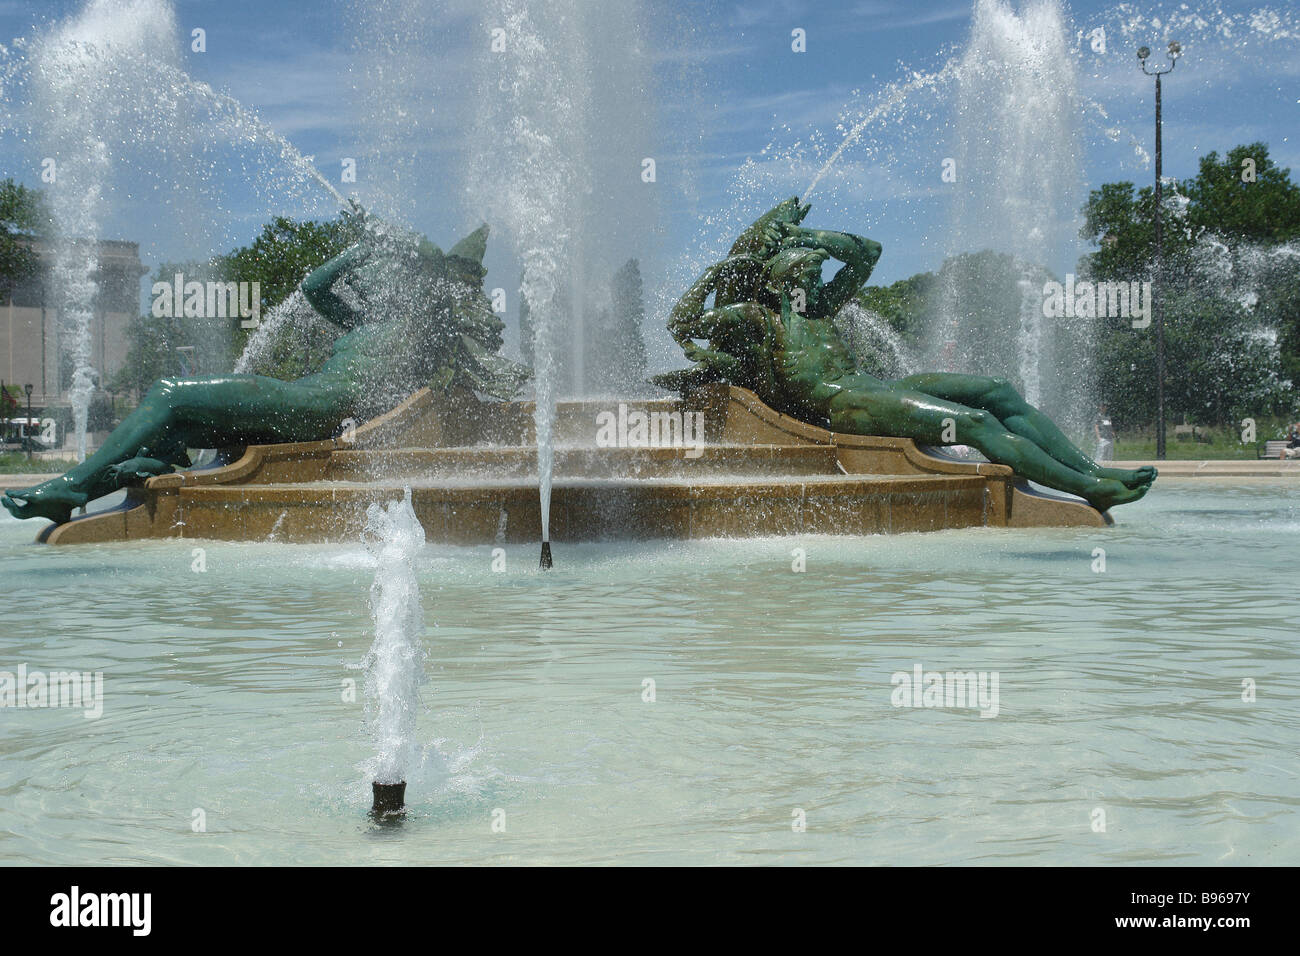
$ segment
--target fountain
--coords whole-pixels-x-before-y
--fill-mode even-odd
[[[73,366],[69,392],[73,413],[78,461],[86,458],[87,415],[98,376],[91,363],[91,318],[97,296],[98,245],[112,163],[111,151],[113,114],[123,109],[123,91],[115,87],[118,71],[106,68],[107,62],[146,60],[176,66],[179,54],[166,39],[177,26],[169,4],[153,0],[140,0],[127,4],[99,1],[38,39],[29,53],[35,110],[46,120],[39,124],[39,148],[52,166],[49,196],[57,239],[52,281],[60,319],[62,345]]]
[[[1042,403],[1075,428],[1092,413],[1090,358],[1092,331],[1085,323],[1061,320],[1046,328],[1041,312],[1043,269],[1058,269],[1076,254],[1081,185],[1082,120],[1073,32],[1057,0],[1025,0],[1017,9],[1011,0],[976,0],[968,42],[931,69],[914,69],[859,96],[842,110],[833,140],[821,130],[799,131],[793,143],[771,142],[756,159],[743,164],[731,185],[732,205],[720,215],[705,221],[710,235],[681,267],[680,282],[714,256],[718,224],[737,229],[778,190],[809,169],[803,199],[848,203],[874,171],[906,181],[914,189],[938,176],[936,156],[946,165],[941,194],[948,226],[942,236],[929,241],[947,256],[936,293],[928,295],[920,363],[953,371],[997,375],[1018,384],[1032,403]],[[998,254],[1004,276],[984,267],[976,277],[958,260],[982,249]],[[979,304],[999,318],[995,324],[979,314]],[[1011,298],[994,303],[1011,286]]]
[[[449,251],[409,254],[401,241],[386,252],[362,243],[314,271],[301,286],[313,306],[345,327],[358,327],[321,371],[288,385],[264,378],[184,382],[153,393],[81,470],[4,500],[15,513],[43,507],[42,496],[128,485],[128,498],[120,509],[48,527],[40,539],[51,543],[179,534],[242,539],[276,533],[280,540],[333,540],[370,516],[369,505],[410,481],[412,507],[431,537],[441,541],[513,540],[557,527],[567,539],[782,533],[791,529],[900,531],[978,525],[1107,524],[1106,509],[1144,494],[1154,473],[1101,474],[1036,412],[994,380],[931,375],[926,384],[886,383],[846,372],[838,357],[848,355],[835,315],[871,271],[881,246],[859,236],[798,226],[809,209],[794,199],[781,203],[741,234],[728,260],[711,267],[674,308],[671,330],[697,367],[656,380],[683,393],[681,399],[617,403],[617,416],[598,402],[564,401],[547,417],[536,402],[485,401],[473,391],[510,393],[509,367],[484,350],[500,343],[485,315],[474,311],[486,233],[481,228]],[[172,448],[179,428],[188,434],[263,435],[276,422],[280,444],[249,444],[242,458],[220,467],[172,474],[171,461],[142,455],[123,464],[104,456],[141,446]],[[416,319],[424,314],[459,335],[417,325],[393,338],[382,321],[359,325],[362,307],[347,304],[333,289],[364,270],[380,279],[379,304],[388,288],[401,300],[380,314]],[[785,297],[796,280],[827,346],[800,357],[796,327],[775,339],[753,332],[778,288]],[[957,462],[928,454],[917,444],[973,444],[998,464]],[[374,354],[367,342],[412,344],[427,336],[441,347],[427,354],[432,366],[409,364],[423,352]],[[985,424],[978,409],[993,409],[1013,427],[1024,418],[1034,449]],[[821,283],[809,270],[830,255],[841,260],[854,285]],[[806,363],[806,372],[784,390],[762,376],[736,374],[742,368],[788,369]],[[367,422],[350,433],[321,438],[347,409],[370,409]],[[429,269],[460,277],[444,310],[436,283],[426,289],[422,276]],[[535,496],[539,463],[550,453],[565,480]],[[1035,494],[1025,478],[1079,494],[1094,505]],[[703,319],[703,299],[717,286],[717,306],[741,325]],[[431,368],[443,387],[423,389],[379,415]],[[191,419],[168,411],[174,389],[186,395],[185,408],[212,409]],[[747,338],[756,356],[740,363],[724,353]],[[873,418],[863,418],[859,404],[880,388]],[[322,395],[341,403],[333,414],[320,410]],[[920,389],[932,396],[923,406],[909,398]],[[550,534],[544,535],[542,561],[549,559]],[[556,429],[539,441],[548,418]],[[463,351],[472,331],[478,348]],[[718,341],[702,351],[695,339]]]
[[[412,761],[419,695],[425,656],[422,639],[426,627],[415,564],[425,541],[424,530],[411,507],[411,490],[406,487],[402,499],[381,507],[378,503],[368,506],[363,538],[377,565],[369,599],[374,622],[374,641],[362,664],[366,671],[365,688],[371,711],[376,752],[371,768],[374,817],[383,821],[403,812],[407,774]]]
[[[850,302],[835,316],[835,322],[849,347],[861,361],[871,363],[870,371],[882,378],[901,378],[920,371],[920,364],[894,328],[881,316],[855,302]]]
[[[969,39],[962,51],[938,68],[888,85],[850,125],[846,136],[819,167],[805,192],[806,198],[873,129],[888,118],[923,115],[939,107],[938,93],[951,100],[950,141],[915,145],[922,154],[940,153],[950,165],[944,189],[950,193],[949,225],[942,242],[950,263],[963,254],[989,249],[1009,256],[1004,275],[974,276],[959,267],[941,270],[941,287],[930,307],[926,362],[959,371],[998,375],[1019,382],[1030,403],[1044,403],[1076,424],[1092,409],[1087,355],[1074,348],[1065,361],[1050,347],[1057,339],[1087,342],[1091,332],[1081,327],[1045,329],[1042,314],[1042,267],[1064,263],[1076,247],[1076,213],[1082,199],[1079,169],[1082,150],[1075,61],[1069,46],[1070,31],[1058,0],[1027,0],[1018,12],[1009,0],[976,0]],[[970,302],[1009,282],[1014,285],[1013,327],[992,328],[976,320]],[[1016,343],[1012,354],[1004,347],[1008,338]]]
[[[357,90],[382,101],[360,139],[397,171],[366,186],[363,245],[327,261],[263,320],[231,375],[174,384],[146,402],[142,439],[94,487],[122,490],[123,503],[41,529],[43,544],[107,544],[70,553],[29,546],[30,528],[0,512],[0,562],[20,599],[5,613],[7,645],[65,667],[111,665],[110,728],[87,735],[81,717],[13,709],[14,746],[3,762],[11,856],[20,862],[337,862],[340,858],[427,863],[789,860],[787,793],[821,836],[796,851],[808,859],[937,863],[964,862],[1168,862],[1171,846],[1198,862],[1266,858],[1285,837],[1294,759],[1279,723],[1256,720],[1250,661],[1265,655],[1270,681],[1295,680],[1300,664],[1277,613],[1297,528],[1294,490],[1276,485],[1193,489],[1172,482],[1109,524],[1116,486],[1093,503],[1039,493],[1027,483],[1044,465],[1024,444],[1070,458],[1048,422],[1003,385],[941,373],[880,314],[820,282],[823,255],[861,280],[898,249],[892,219],[850,216],[835,199],[879,121],[960,89],[962,177],[1038,175],[994,154],[1029,138],[1026,117],[974,118],[1007,111],[1065,30],[1057,6],[980,0],[972,52],[894,85],[823,150],[791,162],[794,185],[754,180],[734,210],[706,218],[711,245],[657,313],[680,348],[661,391],[596,386],[586,341],[598,325],[599,279],[640,249],[617,246],[641,228],[605,204],[601,176],[635,178],[648,149],[636,145],[613,163],[589,135],[623,58],[633,4],[490,0],[477,39],[502,29],[509,69],[486,54],[465,151],[466,212],[523,263],[522,298],[539,330],[533,391],[482,389],[504,346],[488,291],[517,274],[482,276],[486,230],[429,229],[447,251],[413,232],[415,174],[401,131],[419,123],[400,14],[423,11],[414,0],[353,7],[361,50],[378,49]],[[1015,187],[974,197],[963,177],[938,338],[972,348],[953,362],[984,363],[990,348],[963,329],[973,290],[1007,298],[1017,347],[1002,342],[1008,371],[1033,399],[1065,395],[1035,301],[1054,228]],[[891,711],[890,673],[997,670],[1017,669],[997,719]],[[224,116],[186,139],[228,143],[238,127],[276,154],[266,164],[334,204],[344,197],[240,105],[209,93],[166,62],[139,81]],[[366,360],[365,372],[296,383],[254,379],[278,340],[330,328],[339,354]],[[427,787],[417,746],[429,595],[420,578],[438,583],[438,753],[453,753],[446,787]],[[109,180],[123,168],[122,145],[101,134],[59,219],[70,237],[104,231]],[[1294,269],[1295,246],[1227,252],[1206,238],[1203,267],[1247,301],[1266,275]],[[333,628],[363,671],[367,738],[351,732],[351,700],[330,691],[338,667]],[[357,840],[356,769],[362,770],[377,825],[396,825],[418,803],[427,824],[392,840]],[[72,244],[60,266],[71,318],[94,268]],[[954,460],[942,447],[970,436],[1007,461]],[[1072,79],[1025,111],[1027,117],[1064,116]],[[216,466],[185,468],[179,459],[209,438],[222,446]],[[88,10],[170,12],[169,4],[94,0]],[[377,358],[359,328],[382,325],[399,347]],[[1085,694],[1096,744],[1080,754],[1078,694]],[[1171,748],[1190,707],[1210,731]],[[1003,242],[993,259],[963,259],[993,228]],[[1174,653],[1186,660],[1186,679],[1150,684]],[[1009,810],[986,800],[993,784],[1028,795]],[[206,404],[210,419],[187,418],[168,390]],[[404,360],[436,338],[433,362],[412,372]],[[806,182],[809,188],[751,225],[759,201],[766,207]],[[535,573],[538,536],[544,569],[560,547],[563,576]],[[653,707],[655,681],[690,707]],[[381,288],[372,300],[351,286],[367,268]],[[1104,840],[1105,809],[1134,839]],[[321,410],[301,390],[358,403]],[[1055,199],[1072,215],[1068,161]],[[369,621],[358,611],[358,579],[369,585]],[[972,745],[991,758],[962,776]],[[954,785],[917,787],[938,767]],[[1248,571],[1225,595],[1223,567]],[[955,437],[929,410],[954,411]],[[1253,809],[1219,821],[1226,800]],[[855,352],[866,375],[837,366]]]
[[[1012,523],[1098,523],[1097,514],[1063,501],[1048,506],[998,465],[941,463],[900,435],[873,443],[773,409],[744,388],[717,382],[675,398],[638,402],[629,417],[656,423],[704,420],[702,450],[677,461],[682,439],[661,448],[635,431],[616,455],[594,446],[596,420],[609,409],[584,399],[582,331],[592,298],[589,279],[612,257],[609,221],[636,222],[609,214],[609,176],[632,178],[637,148],[622,172],[595,174],[599,143],[625,138],[628,127],[629,81],[612,92],[592,85],[593,65],[624,78],[636,58],[635,7],[624,1],[597,15],[572,0],[542,5],[503,0],[484,15],[501,47],[483,58],[467,185],[470,205],[496,222],[523,262],[522,301],[536,330],[533,401],[497,404],[450,391],[422,390],[403,402],[370,408],[367,424],[327,439],[325,424],[271,430],[284,444],[251,444],[239,459],[217,468],[170,474],[179,454],[169,446],[111,466],[115,477],[95,479],[97,489],[129,484],[127,502],[114,512],[51,527],[42,536],[48,542],[178,534],[253,537],[275,531],[281,540],[337,539],[357,532],[369,504],[412,482],[412,506],[431,536],[444,540],[518,539],[530,522],[541,540],[541,567],[550,567],[557,501],[563,537],[697,535],[808,526],[809,475],[821,475],[815,487],[849,509],[869,501],[875,529]],[[897,84],[878,106],[861,117],[812,177],[812,188],[832,178],[837,162],[877,119],[956,79],[968,126],[980,112],[1026,96],[1045,59],[1057,54],[1063,26],[1057,6],[1043,1],[1018,18],[999,0],[980,0],[971,48],[961,61]],[[309,163],[234,102],[194,83],[164,57],[138,82],[195,97],[259,142],[276,143],[295,171],[341,203],[342,197]],[[898,377],[917,365],[880,318],[853,305],[835,320],[852,347],[881,352],[879,374]],[[844,475],[958,475],[970,478],[968,491],[933,481],[934,495],[913,497],[925,520],[899,520],[886,479],[869,487]],[[236,367],[251,372],[274,333],[332,307],[296,294],[272,312]],[[1021,117],[958,161],[973,166],[1027,139],[1032,117]],[[426,294],[404,295],[400,267],[388,271],[384,314],[408,314]],[[1012,222],[1037,215],[1021,196],[994,192],[983,199]],[[410,73],[385,69],[366,74],[381,89],[405,91]],[[368,29],[382,56],[394,55],[396,41],[379,14]],[[611,17],[623,26],[630,50],[592,41],[594,32],[607,30]],[[794,517],[770,500],[754,511],[741,502],[797,491]],[[1065,180],[1073,158],[1070,149],[1056,150],[1047,177]],[[370,240],[384,247],[395,233],[377,218],[364,218]],[[522,506],[520,472],[535,467],[535,507]],[[385,113],[374,121],[377,139],[394,143],[400,125]],[[1059,118],[1070,101],[1068,82],[1040,111]],[[1030,365],[1038,330],[1023,308],[1026,366]],[[126,0],[93,0],[87,11],[121,10]],[[467,247],[459,261],[482,260],[482,236]],[[976,208],[957,217],[971,224],[983,214]],[[1038,390],[1035,375],[1026,375],[1031,398]]]
[[[521,295],[534,330],[534,407],[542,539],[541,568],[551,567],[550,522],[555,453],[556,403],[564,387],[571,399],[586,394],[585,343],[592,292],[591,275],[611,273],[650,232],[647,192],[627,188],[641,168],[653,108],[646,97],[635,3],[624,0],[594,6],[581,0],[548,0],[544,3],[498,0],[487,5],[484,21],[494,28],[494,47],[481,69],[468,191],[476,211],[503,230],[522,263]],[[612,235],[607,224],[615,218],[620,224],[619,235]],[[610,35],[624,38],[623,45],[607,42]],[[600,87],[593,85],[592,76],[602,76]]]
[[[962,349],[975,338],[978,349],[983,331],[962,321],[961,301],[973,291],[950,274],[931,342],[958,341],[957,369],[1000,375],[1019,381],[1030,404],[1043,404],[1048,386],[1068,371],[1054,367],[1046,350],[1041,284],[1034,264],[1055,264],[1064,260],[1077,243],[1076,212],[1081,203],[1079,108],[1074,61],[1069,52],[1067,26],[1059,0],[1028,0],[1018,14],[1007,0],[978,0],[969,39],[956,71],[956,106],[952,149],[957,177],[952,222],[947,237],[949,256],[988,247],[1015,257],[1011,278],[1019,288],[1017,351],[1012,364],[974,363]],[[1076,419],[1093,410],[1086,376],[1073,374],[1067,394]],[[1053,388],[1053,409],[1065,411],[1062,390]],[[1074,353],[1069,370],[1077,370],[1087,357]]]
[[[550,16],[535,16],[528,3],[504,2],[493,11],[502,26],[508,57],[502,67],[518,71],[512,83],[490,77],[483,84],[500,95],[486,94],[485,102],[497,108],[482,111],[475,138],[485,149],[471,164],[471,190],[485,205],[489,218],[500,221],[517,240],[523,265],[521,289],[535,333],[533,349],[536,400],[534,408],[540,504],[541,567],[550,566],[550,512],[553,478],[555,409],[560,328],[559,299],[562,288],[572,288],[575,232],[579,229],[580,185],[590,181],[582,135],[582,120],[590,90],[583,73],[584,37],[575,26],[580,3],[558,3]],[[577,197],[569,186],[579,184]]]

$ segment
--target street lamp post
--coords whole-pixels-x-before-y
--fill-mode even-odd
[[[1157,343],[1157,429],[1156,458],[1164,461],[1166,456],[1165,413],[1164,403],[1165,347],[1162,285],[1163,269],[1162,238],[1162,194],[1161,75],[1172,71],[1181,53],[1181,46],[1175,41],[1171,41],[1168,46],[1169,67],[1163,68],[1147,69],[1147,61],[1152,51],[1146,46],[1141,47],[1137,53],[1143,73],[1155,77],[1155,247],[1156,263],[1154,287],[1155,326]]]
[[[28,454],[29,461],[33,459],[31,432],[31,423],[32,419],[31,406],[31,397],[34,387],[31,383],[23,385],[27,399],[27,420],[26,431]]]

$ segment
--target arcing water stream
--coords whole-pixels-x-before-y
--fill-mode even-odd
[[[813,197],[814,217],[828,223],[836,212],[878,237],[864,209],[898,218],[879,233],[915,229],[918,212],[944,227],[918,236],[922,246],[946,256],[936,292],[929,296],[919,362],[923,367],[1006,377],[1069,426],[1077,427],[1095,411],[1092,363],[1097,323],[1042,317],[1043,278],[1061,278],[1088,249],[1078,237],[1086,191],[1081,172],[1085,150],[1132,146],[1122,162],[1149,170],[1149,101],[1127,129],[1107,92],[1117,79],[1137,73],[1136,47],[1177,38],[1210,76],[1259,68],[1270,59],[1294,58],[1300,23],[1293,12],[1263,7],[1238,13],[1207,4],[1119,4],[1099,12],[1068,15],[1060,0],[975,0],[969,35],[959,49],[940,50],[935,68],[907,70],[894,82],[865,85],[846,105],[833,132],[799,125],[777,130],[768,146],[743,165],[730,183],[730,208],[706,219],[698,244],[679,264],[673,285],[679,289],[722,253],[726,239],[783,196]],[[1185,68],[1177,83],[1211,83]],[[905,269],[903,274],[935,268],[929,263]],[[997,259],[969,260],[986,249]],[[891,265],[888,241],[881,271]],[[1116,178],[1143,179],[1125,171]]]
[[[152,180],[173,207],[198,201],[209,207],[203,221],[219,198],[202,195],[214,169],[205,158],[214,141],[238,147],[271,148],[275,160],[256,172],[253,183],[291,184],[295,179],[321,188],[336,202],[346,207],[346,199],[291,144],[233,98],[189,77],[182,66],[176,16],[169,0],[90,0],[76,16],[59,22],[31,42],[16,44],[5,67],[6,96],[14,106],[0,118],[0,128],[12,127],[39,156],[55,232],[55,254],[51,277],[52,297],[59,310],[60,346],[71,376],[68,392],[73,411],[78,458],[85,458],[88,409],[100,375],[92,360],[91,327],[98,296],[99,244],[115,193],[133,191],[119,188],[129,171],[133,186]]]

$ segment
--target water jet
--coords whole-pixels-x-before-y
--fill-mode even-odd
[[[423,679],[424,651],[421,640],[426,627],[414,562],[425,542],[423,529],[411,508],[411,490],[406,487],[402,499],[383,507],[372,503],[368,509],[364,541],[376,560],[375,578],[371,589],[370,602],[375,625],[374,641],[364,661],[368,701],[371,713],[376,752],[371,764],[373,801],[371,815],[389,820],[403,813],[407,772],[414,758],[418,688]]]

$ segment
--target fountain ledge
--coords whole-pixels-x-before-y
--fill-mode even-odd
[[[551,540],[899,533],[971,527],[1103,527],[1113,522],[1081,500],[1039,493],[1004,465],[942,458],[905,439],[833,433],[774,411],[746,389],[716,384],[682,399],[563,402],[557,406],[556,464],[551,511]],[[130,488],[122,506],[45,528],[36,540],[49,544],[97,543],[155,538],[304,542],[354,541],[364,525],[366,506],[401,496],[403,485],[412,485],[412,502],[429,541],[468,545],[534,542],[540,528],[532,402],[482,402],[469,395],[450,398],[425,390],[344,438],[233,449],[225,465],[155,477]],[[595,414],[622,402],[644,410],[704,412],[706,444],[699,458],[687,458],[680,448],[595,448]]]

